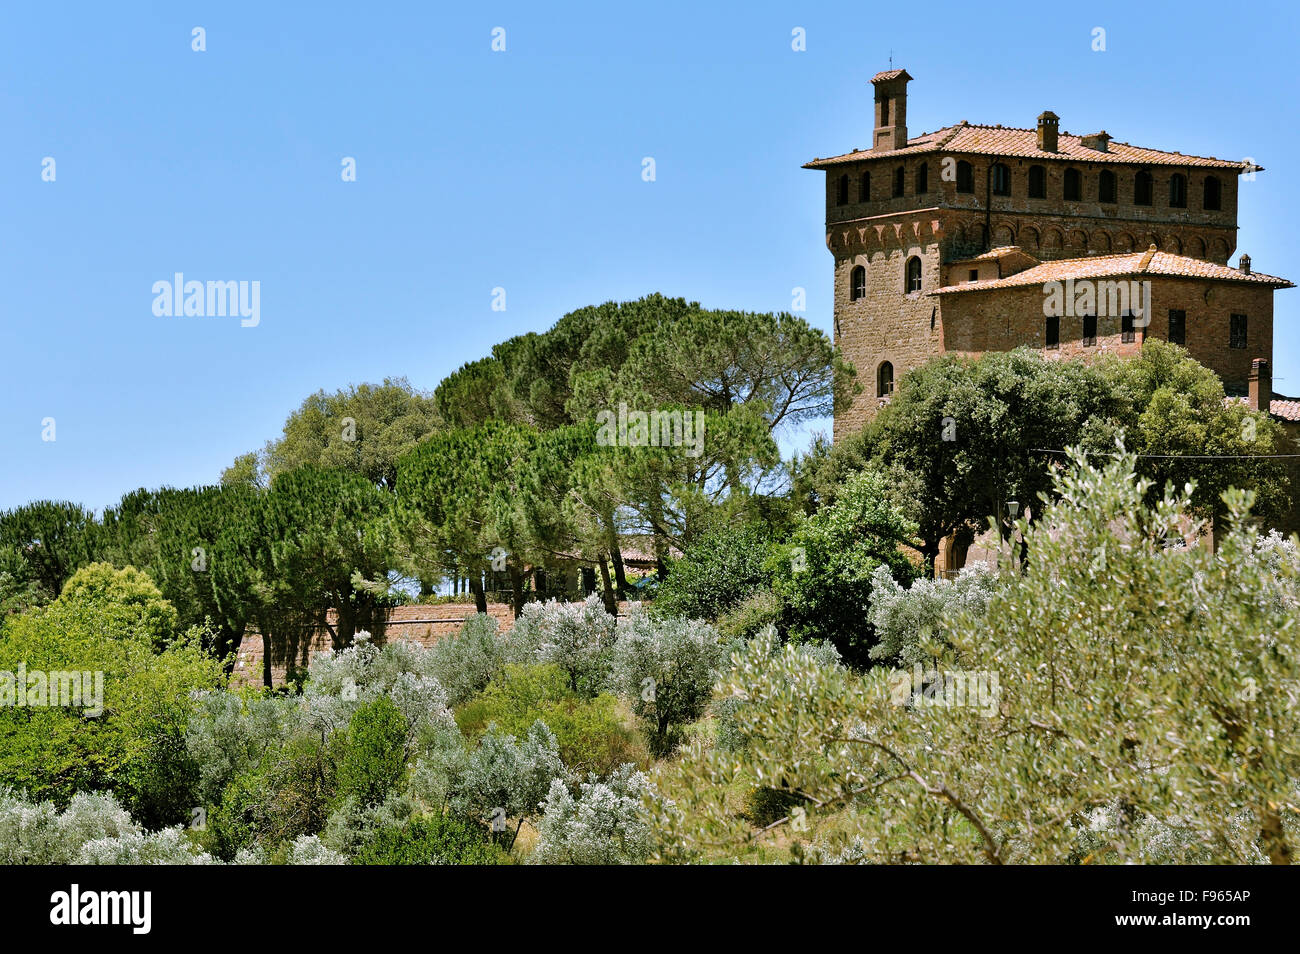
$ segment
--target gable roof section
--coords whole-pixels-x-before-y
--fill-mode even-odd
[[[964,120],[958,124],[909,139],[905,148],[884,151],[858,150],[835,157],[814,159],[802,168],[823,169],[845,163],[885,158],[936,153],[999,156],[1105,164],[1191,166],[1231,170],[1239,174],[1252,170],[1262,171],[1263,167],[1249,162],[1194,156],[1136,146],[1112,140],[1105,151],[1083,145],[1081,136],[1059,133],[1057,152],[1039,150],[1036,129],[971,124]]]
[[[1176,254],[1157,251],[1152,247],[1144,251],[1058,260],[1043,263],[1003,278],[964,283],[942,287],[929,293],[935,295],[979,291],[1044,284],[1057,281],[1136,276],[1189,278],[1228,281],[1271,286],[1278,288],[1294,287],[1293,283],[1285,279],[1257,272],[1246,273],[1234,268]]]

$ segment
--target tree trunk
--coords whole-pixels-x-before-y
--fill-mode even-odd
[[[508,571],[512,589],[512,603],[514,616],[517,620],[521,616],[525,601],[523,584],[524,576],[517,564],[512,561],[509,565]]]
[[[606,611],[612,615],[617,615],[617,604],[611,583],[609,570],[606,561],[605,554],[601,553],[597,558],[597,562],[603,586],[602,591],[603,600]]]
[[[473,594],[477,612],[487,614],[487,603],[481,576],[475,575],[471,575],[468,580],[470,590]]]
[[[616,598],[622,600],[626,598],[628,590],[624,564],[620,548],[616,542],[611,548],[611,560],[613,564]]]
[[[263,632],[262,636],[263,658],[263,680],[265,688],[270,689],[273,685],[272,678],[271,655],[272,651],[271,638],[267,631],[268,627],[262,626]]]

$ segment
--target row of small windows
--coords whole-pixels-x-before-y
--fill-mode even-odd
[[[1245,349],[1247,345],[1247,315],[1234,313],[1230,315],[1228,348],[1233,349]],[[1169,312],[1168,333],[1168,342],[1179,345],[1186,345],[1186,311],[1172,308]],[[1060,342],[1060,316],[1050,316],[1046,318],[1045,337],[1045,347],[1049,350],[1058,350]],[[1083,347],[1095,347],[1097,342],[1097,316],[1083,316],[1081,342]],[[1135,341],[1135,323],[1132,314],[1121,315],[1121,342],[1130,343]]]
[[[907,261],[905,271],[904,292],[908,294],[922,291],[922,266],[920,258],[912,255]],[[860,265],[853,268],[850,275],[850,301],[857,301],[866,297],[866,268]]]
[[[1134,205],[1153,206],[1154,180],[1150,173],[1143,170],[1135,173],[1133,184]],[[1201,208],[1207,211],[1222,210],[1222,182],[1212,175],[1205,178],[1202,185]],[[1113,171],[1104,168],[1098,173],[1096,195],[1098,203],[1117,204],[1117,178]],[[1188,183],[1185,174],[1173,173],[1168,182],[1168,203],[1171,208],[1186,208],[1188,201]],[[990,189],[995,196],[1011,196],[1011,171],[1004,163],[994,163],[990,168]],[[1062,188],[1064,201],[1082,201],[1084,192],[1082,172],[1074,168],[1064,170]],[[1048,197],[1046,167],[1035,165],[1028,169],[1028,194],[1029,198],[1044,199]],[[975,194],[974,170],[970,163],[963,160],[956,164],[956,192],[968,194]],[[906,171],[904,166],[897,166],[892,175],[892,196],[896,198],[906,195]],[[916,169],[914,180],[914,195],[928,194],[928,164],[922,163]],[[837,182],[837,205],[847,205],[850,201],[850,177],[844,173]],[[869,201],[871,196],[871,172],[862,172],[859,182],[858,201]]]

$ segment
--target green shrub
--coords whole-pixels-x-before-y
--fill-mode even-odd
[[[667,755],[676,746],[681,729],[704,713],[724,657],[724,648],[719,632],[703,621],[668,617],[655,618],[644,612],[634,612],[619,623],[618,638],[614,648],[611,681],[621,696],[628,700],[635,714],[646,722],[652,754],[659,756]]]
[[[624,723],[618,700],[606,692],[591,699],[570,690],[568,678],[564,671],[553,665],[511,665],[483,693],[457,710],[456,719],[462,731],[472,742],[481,737],[492,722],[509,735],[523,736],[535,721],[542,721],[556,736],[561,759],[575,771],[606,774],[626,762],[645,764],[649,758],[636,733]]]
[[[506,863],[506,852],[489,840],[483,826],[448,815],[429,815],[415,818],[400,828],[382,828],[376,831],[373,838],[360,849],[354,859],[354,864],[367,865],[490,865]]]
[[[861,471],[847,481],[836,503],[803,520],[786,546],[774,551],[768,562],[775,590],[784,602],[783,627],[793,641],[827,640],[833,644],[848,663],[864,667],[870,664],[869,651],[874,643],[874,631],[866,618],[873,586],[873,572],[884,565],[895,579],[909,583],[917,571],[900,549],[900,544],[910,539],[915,529],[890,499],[885,477],[873,471]]]
[[[803,795],[793,791],[765,786],[757,786],[747,793],[741,815],[754,826],[758,828],[765,828],[777,821],[788,816],[795,807],[808,801]]]
[[[95,714],[93,705],[69,706],[0,704],[0,777],[35,797],[65,804],[77,792],[115,790],[135,810],[146,813],[151,825],[188,821],[195,800],[192,769],[182,745],[176,744],[197,704],[195,696],[224,682],[220,664],[203,651],[198,630],[174,638],[163,652],[155,652],[152,635],[137,626],[150,612],[139,613],[137,605],[71,595],[7,620],[0,631],[0,672],[60,672],[85,673],[102,691],[102,712]],[[135,584],[148,583],[147,578],[115,570]],[[15,682],[0,683],[0,695],[16,691]]]
[[[336,737],[334,754],[335,762],[336,796],[340,799],[354,799],[359,806],[380,804],[400,782],[405,774],[407,723],[394,702],[385,695],[356,709],[346,733]]]
[[[768,575],[763,566],[770,543],[766,530],[756,525],[738,527],[724,527],[706,534],[671,565],[667,578],[659,587],[653,605],[656,614],[715,620],[767,585]]]

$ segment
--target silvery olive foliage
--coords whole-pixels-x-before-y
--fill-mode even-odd
[[[81,845],[74,863],[84,865],[208,865],[218,863],[208,854],[194,849],[180,827],[173,827],[154,832],[132,831],[110,838],[92,840]]]
[[[581,603],[566,604],[555,601],[527,604],[509,635],[513,653],[525,658],[513,658],[509,661],[529,661],[553,664],[567,672],[572,690],[594,696],[602,689],[608,671],[610,655],[617,633],[617,619],[605,611],[599,597],[594,594]]]
[[[320,837],[313,835],[303,835],[294,840],[287,853],[286,863],[290,865],[347,865],[349,861],[346,855],[325,845]]]
[[[535,817],[554,780],[566,778],[567,772],[560,758],[555,734],[539,719],[521,740],[502,732],[492,725],[471,754],[460,778],[454,802],[458,808],[487,822],[495,815],[517,819],[514,833],[503,832],[506,848],[511,844],[524,820]]]
[[[886,567],[878,567],[873,575],[872,600],[866,617],[875,629],[879,642],[869,651],[870,658],[906,667],[933,659],[935,651],[927,644],[940,636],[942,620],[964,614],[970,619],[978,620],[998,586],[997,576],[985,563],[975,563],[962,570],[954,580],[916,579],[907,589],[897,583]]]
[[[353,798],[349,797],[332,813],[319,837],[319,843],[324,849],[331,850],[345,857],[351,857],[379,830],[385,828],[400,828],[407,823],[415,812],[417,806],[408,796],[392,792],[383,802],[376,805],[362,806]]]
[[[746,702],[741,696],[734,694],[719,694],[714,696],[711,706],[715,724],[715,745],[725,751],[735,751],[745,746],[746,741],[737,718],[737,712]],[[803,657],[818,667],[833,670],[843,670],[844,666],[838,650],[829,642],[788,644],[789,651]],[[747,652],[765,650],[774,655],[784,651],[775,627],[769,624],[761,630],[757,637],[762,641],[755,644],[728,644],[726,658],[730,661],[723,665],[730,666],[735,664],[735,658],[743,658]]]
[[[186,728],[186,749],[199,768],[199,796],[205,804],[215,803],[228,783],[238,775],[256,765],[268,749],[284,740],[297,722],[298,700],[241,692],[207,691],[200,698],[195,712]]]
[[[124,807],[110,794],[76,794],[62,813],[50,801],[34,803],[7,788],[0,788],[0,864],[210,864],[215,862],[209,855],[195,849],[180,826],[146,833],[132,820]]]
[[[625,619],[619,622],[610,665],[610,682],[618,693],[628,699],[635,714],[647,722],[652,734],[652,747],[662,754],[671,750],[675,734],[686,724],[699,718],[706,709],[724,657],[724,643],[718,631],[706,622],[673,617],[655,618],[635,607]]]
[[[732,752],[694,742],[670,779],[676,806],[654,806],[657,857],[668,861],[763,857],[761,835],[735,816],[727,797],[738,788],[765,786],[799,792],[804,811],[779,821],[796,858],[818,856],[802,846],[819,840],[818,821],[837,812],[834,836],[824,846],[869,862],[1144,862],[1179,856],[1220,863],[1291,860],[1300,821],[1300,752],[1293,689],[1300,674],[1297,614],[1279,607],[1297,580],[1295,569],[1264,559],[1247,522],[1250,494],[1227,492],[1217,549],[1165,545],[1189,526],[1190,493],[1167,490],[1147,506],[1148,482],[1137,477],[1135,459],[1122,451],[1102,467],[1090,467],[1081,454],[1054,477],[1056,501],[1033,524],[1019,521],[1030,558],[1023,574],[1011,574],[978,621],[961,614],[943,621],[944,665],[957,671],[998,674],[1000,693],[993,708],[919,698],[899,688],[898,675],[878,666],[864,675],[818,666],[788,646],[777,651],[757,638],[722,679],[718,692],[743,699],[735,718],[748,745]],[[1099,842],[1079,856],[1085,831]],[[1096,824],[1097,810],[1113,813],[1113,821]]]
[[[446,693],[435,674],[436,666],[433,651],[411,641],[397,640],[376,648],[368,633],[362,632],[355,637],[353,645],[339,652],[323,654],[312,661],[303,697],[303,723],[326,733],[345,727],[359,706],[385,695],[391,698],[406,719],[412,744],[434,727],[454,724]]]
[[[478,613],[468,619],[456,634],[440,639],[429,649],[431,661],[430,670],[446,690],[449,705],[457,706],[484,689],[511,659],[508,655],[509,645],[499,632],[499,624],[495,618],[485,613]]]
[[[652,794],[647,778],[632,765],[626,763],[604,780],[594,775],[579,784],[577,797],[561,779],[553,779],[543,805],[542,817],[537,825],[540,838],[528,861],[534,864],[633,864],[643,862],[651,852],[651,834],[644,799]]]
[[[64,811],[60,813],[51,801],[33,803],[6,786],[0,789],[0,864],[69,864],[74,860],[81,846],[93,840],[111,838],[139,830],[126,811],[112,795],[78,793],[73,797]]]

